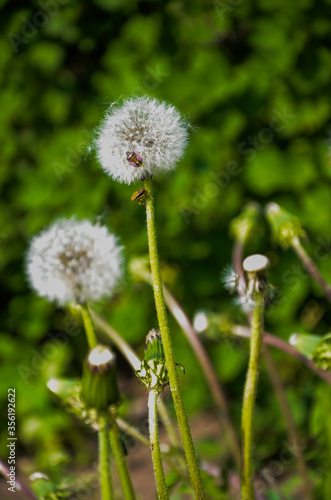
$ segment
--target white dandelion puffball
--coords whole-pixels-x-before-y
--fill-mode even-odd
[[[60,306],[72,302],[95,301],[111,295],[122,273],[122,248],[118,245],[116,236],[108,232],[106,227],[93,224],[85,220],[79,221],[73,218],[66,220],[59,220],[32,240],[27,256],[27,271],[29,280],[32,287],[39,295],[51,301],[56,301]]]
[[[174,107],[158,100],[145,97],[138,97],[127,100],[120,106],[111,105],[104,120],[99,129],[95,144],[98,159],[103,169],[115,180],[129,184],[149,176],[153,176],[160,173],[173,170],[177,162],[183,155],[188,139],[188,125]]]

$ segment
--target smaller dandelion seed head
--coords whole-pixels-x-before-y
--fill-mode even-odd
[[[115,180],[129,184],[145,177],[173,170],[177,162],[183,155],[188,139],[188,125],[174,107],[158,100],[145,97],[138,97],[127,100],[121,105],[111,105],[106,114],[105,118],[98,131],[95,141],[95,147],[99,161],[103,169]]]
[[[62,305],[72,302],[95,301],[112,294],[122,274],[122,250],[113,234],[109,233],[106,227],[92,224],[88,221],[79,221],[73,218],[68,220],[61,220],[55,223],[32,240],[26,259],[27,274],[32,288],[41,296]]]
[[[49,478],[49,477],[43,473],[39,472],[35,472],[29,476],[29,480],[32,482],[33,482],[40,479],[47,480],[48,482]]]

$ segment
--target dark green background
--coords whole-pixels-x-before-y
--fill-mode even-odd
[[[185,156],[171,176],[155,180],[161,261],[170,265],[169,286],[191,317],[198,308],[231,313],[235,322],[245,320],[221,285],[220,270],[231,261],[232,242],[228,229],[231,219],[238,214],[247,201],[276,201],[300,217],[310,237],[305,245],[312,254],[318,246],[326,247],[318,266],[325,278],[331,280],[330,167],[331,1],[229,0],[214,2],[146,1],[46,1],[36,2],[2,1],[0,51],[1,79],[0,109],[1,123],[1,187],[0,225],[1,305],[4,309],[0,340],[1,377],[0,394],[5,406],[8,386],[16,386],[18,402],[18,432],[21,456],[27,454],[34,461],[25,470],[40,466],[53,472],[67,459],[85,463],[87,451],[82,449],[81,428],[60,408],[44,386],[50,376],[78,376],[86,347],[83,335],[73,336],[65,349],[54,349],[50,356],[45,354],[50,332],[66,330],[68,316],[30,291],[25,277],[24,257],[30,238],[59,217],[95,218],[104,213],[107,226],[118,235],[125,248],[126,262],[147,252],[144,208],[127,201],[136,187],[117,184],[105,175],[87,149],[109,103],[141,93],[171,102],[195,127]],[[321,335],[328,331],[329,307],[317,285],[303,272],[296,270],[297,260],[291,251],[283,252],[272,242],[266,223],[261,221],[261,233],[246,252],[266,252],[271,260],[270,281],[279,288],[280,297],[267,319],[267,329],[286,339],[293,331],[311,331]],[[326,468],[325,438],[320,434],[323,420],[317,398],[324,399],[321,383],[290,357],[276,353],[279,371],[285,383],[300,431],[305,438],[306,454],[311,469],[318,478]],[[147,286],[134,283],[128,274],[114,300],[98,308],[126,338],[141,351],[147,330],[156,325],[152,293]],[[256,418],[258,441],[256,456],[258,466],[279,454],[287,434],[265,372],[260,381]],[[247,344],[229,346],[207,342],[217,372],[225,383],[234,422],[238,425],[247,357]],[[177,359],[187,367],[183,381],[186,403],[191,414],[213,409],[213,404],[200,372],[178,327],[173,323]],[[128,368],[120,357],[120,377],[129,378]],[[22,379],[19,366],[35,370]],[[6,438],[6,420],[2,420],[2,438]]]

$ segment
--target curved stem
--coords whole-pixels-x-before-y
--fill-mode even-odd
[[[158,394],[155,389],[150,389],[148,396],[148,405],[149,425],[150,445],[153,464],[155,478],[158,496],[159,500],[168,500],[168,496],[165,478],[162,461],[160,449],[158,426],[157,417],[157,402]]]
[[[308,358],[297,350],[287,342],[282,339],[275,336],[268,332],[264,332],[264,336],[263,340],[265,344],[269,345],[281,350],[303,362],[307,367],[322,379],[330,385],[331,385],[331,373],[317,368],[313,361]],[[251,338],[251,333],[250,328],[239,325],[233,325],[229,333],[233,335],[245,338]]]
[[[113,328],[100,316],[98,314],[91,310],[91,314],[95,323],[107,336],[119,350],[131,366],[134,371],[140,369],[141,361],[135,352],[120,334]],[[174,430],[173,424],[166,407],[162,399],[159,399],[158,408],[159,414],[169,438],[172,447],[176,449],[180,446],[175,429]]]
[[[145,437],[136,427],[132,426],[122,419],[118,417],[116,420],[118,427],[137,440],[145,446],[149,448],[150,447],[150,443],[147,437]],[[189,482],[189,476],[182,471],[178,466],[172,459],[167,452],[162,449],[163,445],[160,443],[161,455],[164,461],[167,462],[170,467],[183,479],[187,482]]]
[[[237,433],[230,419],[227,401],[222,387],[216,375],[210,360],[203,345],[186,314],[181,306],[168,289],[164,285],[164,293],[165,301],[169,309],[184,333],[194,352],[207,381],[215,402],[218,407],[221,411],[221,417],[225,432],[228,438],[233,456],[238,469],[240,468],[240,447]]]
[[[308,472],[303,454],[300,445],[300,441],[295,424],[294,418],[283,386],[275,363],[268,347],[265,344],[263,351],[267,370],[281,408],[287,429],[290,440],[295,451],[295,455],[298,471],[302,481],[303,488],[302,495],[305,500],[312,500],[312,491],[311,484],[308,478]]]
[[[99,418],[99,429],[98,433],[99,449],[99,474],[100,480],[101,496],[102,500],[112,500],[113,498],[112,487],[110,473],[110,455],[108,433],[108,426],[107,417],[101,416]]]
[[[185,408],[178,376],[171,335],[169,329],[160,270],[157,246],[154,205],[151,177],[145,178],[145,187],[147,194],[146,204],[147,226],[148,241],[151,270],[155,302],[159,326],[161,334],[170,384],[177,418],[187,463],[193,489],[195,494],[198,499],[204,499],[205,496],[196,454],[192,438]]]
[[[253,421],[255,404],[263,342],[263,323],[264,301],[262,294],[258,291],[255,294],[255,304],[252,316],[251,327],[251,337],[250,356],[244,392],[242,415],[242,452],[243,456],[242,461],[242,481],[241,490],[242,500],[255,500],[253,481]]]
[[[317,268],[314,263],[308,255],[301,243],[298,237],[293,238],[291,246],[304,266],[308,272],[317,282],[323,290],[328,301],[331,303],[331,287],[322,276]]]
[[[124,500],[135,500],[136,497],[134,492],[133,487],[126,460],[117,424],[113,422],[109,430],[109,436],[110,444],[111,448],[118,471],[124,495]]]
[[[79,307],[81,312],[85,330],[89,349],[93,349],[97,344],[97,339],[91,314],[88,304],[80,304]]]

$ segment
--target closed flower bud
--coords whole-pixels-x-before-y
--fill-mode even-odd
[[[138,377],[140,378],[148,390],[152,389],[156,389],[160,390],[168,384],[168,377],[165,360],[164,352],[161,335],[159,330],[151,329],[146,338],[146,344],[144,359],[141,364],[141,368],[136,372]]]
[[[117,381],[116,359],[115,354],[107,347],[102,345],[98,345],[90,351],[83,368],[82,389],[82,396],[87,408],[93,408],[99,410],[106,410],[109,406],[119,403],[120,397]]]
[[[292,245],[294,239],[298,239],[305,236],[305,233],[298,218],[279,206],[278,204],[274,203],[269,203],[266,208],[266,215],[268,220],[271,227],[272,233],[275,241],[285,248],[286,248]]]
[[[308,357],[308,358],[312,359],[313,353],[320,342],[322,337],[316,335],[300,333],[293,333],[289,339],[289,343],[296,349],[301,353]]]
[[[260,207],[256,202],[251,202],[246,205],[241,213],[235,218],[231,221],[230,228],[230,232],[233,237],[240,243],[245,244],[255,236],[259,231],[260,226],[259,223],[260,211]]]

